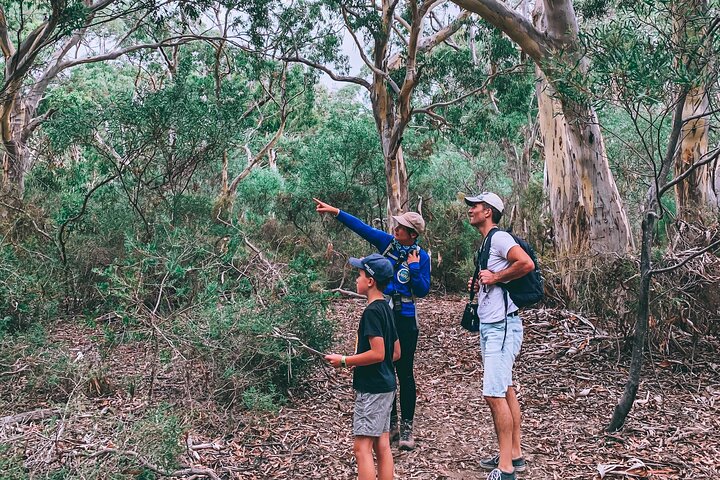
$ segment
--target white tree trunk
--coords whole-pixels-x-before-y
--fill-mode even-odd
[[[399,215],[407,211],[409,208],[408,178],[406,166],[401,146],[394,157],[386,156],[385,159],[386,183],[388,198],[388,213],[391,215]]]
[[[674,162],[674,173],[676,177],[681,175],[706,156],[708,152],[709,121],[708,116],[709,104],[707,95],[704,89],[696,88],[687,95],[683,110],[683,118],[700,117],[685,123],[682,129],[680,146]],[[713,178],[716,174],[716,165],[708,164],[698,168],[675,187],[677,202],[677,218],[687,222],[701,221],[707,210],[717,210],[718,200],[716,188],[717,178]]]
[[[537,78],[536,91],[538,97],[540,128],[546,165],[545,182],[554,224],[554,237],[556,250],[559,257],[585,256],[587,252],[603,255],[625,253],[633,244],[628,221],[617,188],[610,170],[603,139],[595,112],[589,108],[580,115],[577,107],[569,108],[556,98],[542,71],[536,67]],[[573,113],[570,121],[565,114],[568,110]]]

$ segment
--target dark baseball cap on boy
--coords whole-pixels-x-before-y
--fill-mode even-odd
[[[351,257],[348,262],[353,267],[363,270],[371,277],[375,279],[378,284],[387,284],[393,277],[394,273],[392,263],[384,256],[378,253],[374,253],[362,258],[357,258]]]

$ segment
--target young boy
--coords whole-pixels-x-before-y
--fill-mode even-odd
[[[350,356],[331,354],[324,358],[334,367],[353,367],[353,387],[356,392],[353,421],[354,451],[358,467],[358,480],[392,480],[394,473],[394,466],[389,439],[390,415],[396,387],[396,383],[393,362],[400,358],[400,347],[392,312],[382,293],[394,274],[392,263],[382,255],[375,253],[361,259],[350,258],[349,263],[360,271],[356,280],[357,293],[367,296],[368,305],[363,312],[358,328],[355,354]],[[373,450],[377,458],[377,478],[373,457]]]

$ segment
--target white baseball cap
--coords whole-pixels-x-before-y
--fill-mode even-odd
[[[501,198],[497,194],[490,192],[483,192],[474,196],[464,196],[465,203],[471,206],[478,203],[485,203],[493,207],[502,213],[504,209],[504,204]]]

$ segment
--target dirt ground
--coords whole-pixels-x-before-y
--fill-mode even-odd
[[[620,354],[619,340],[594,326],[597,322],[566,311],[534,310],[524,314],[525,340],[515,373],[523,412],[523,446],[529,469],[518,477],[525,479],[595,479],[599,478],[710,479],[720,475],[720,358],[718,344],[700,343],[694,353],[694,363],[648,354],[637,400],[622,431],[610,434],[604,432],[627,377],[628,354]],[[136,464],[173,476],[190,478],[295,479],[354,479],[356,472],[352,451],[351,427],[353,398],[350,370],[337,371],[319,362],[310,377],[291,393],[291,401],[276,414],[238,414],[229,425],[216,425],[211,405],[194,405],[196,422],[177,439],[184,444],[183,469],[169,473],[119,448],[121,440],[110,438],[104,426],[132,421],[136,412],[153,407],[136,397],[92,398],[76,394],[72,409],[62,412],[59,422],[42,417],[11,423],[2,421],[25,410],[12,411],[11,391],[4,391],[0,418],[0,455],[12,453],[22,460],[27,477],[12,477],[0,472],[0,478],[45,478],[50,466],[70,466],[83,459],[82,478],[140,478]],[[394,451],[397,479],[485,479],[477,460],[497,450],[490,414],[481,394],[481,367],[477,334],[467,333],[458,326],[464,304],[461,298],[435,296],[419,302],[421,334],[415,361],[418,393],[415,433],[417,448],[411,452]],[[356,324],[364,304],[359,299],[334,301],[329,316],[339,324],[335,352],[349,353],[354,345]],[[142,346],[122,346],[124,358],[109,367],[109,378],[149,374],[141,368]],[[158,400],[181,402],[182,389],[171,375],[157,375]],[[91,351],[87,334],[66,331],[57,341],[66,342],[73,351]],[[126,463],[105,461],[111,455],[126,456]],[[87,469],[88,461],[95,461],[96,467]]]
[[[623,430],[612,435],[604,432],[627,379],[628,356],[618,356],[618,341],[595,329],[591,321],[566,312],[537,310],[526,313],[524,347],[517,364],[517,379],[523,416],[523,446],[529,469],[518,477],[528,479],[592,479],[596,478],[709,479],[720,475],[720,358],[716,349],[695,353],[704,360],[693,365],[658,359],[647,365],[637,400]],[[418,393],[415,434],[417,449],[403,453],[394,448],[396,479],[484,479],[487,473],[478,467],[479,459],[497,450],[490,414],[481,394],[482,368],[479,357],[478,335],[463,331],[458,324],[464,303],[458,298],[431,298],[419,304],[421,331],[416,362]],[[243,462],[260,457],[264,462],[245,478],[281,478],[354,479],[351,430],[353,397],[350,372],[319,368],[304,390],[276,418],[268,419],[266,444],[244,452]],[[333,315],[341,325],[337,353],[351,352],[356,322],[363,302],[348,300],[334,304]]]

